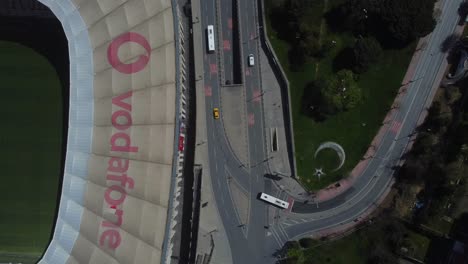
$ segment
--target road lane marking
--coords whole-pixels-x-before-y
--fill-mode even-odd
[[[278,244],[278,245],[282,247],[284,245],[281,240],[279,236],[279,235],[275,229],[273,229],[272,232],[273,236],[275,240]]]
[[[231,50],[231,45],[229,40],[224,40],[223,43],[223,49],[226,50]]]
[[[212,89],[210,85],[205,85],[205,96],[208,97],[212,96]]]
[[[253,126],[255,123],[255,118],[253,113],[249,113],[248,116],[248,124],[249,126]]]
[[[284,226],[280,224],[279,227],[280,231],[281,231],[286,239],[287,242],[289,240],[289,236],[286,231],[284,227],[282,227]]]
[[[391,130],[394,133],[399,133],[397,132],[401,129],[402,123],[398,121],[394,121],[392,125]]]
[[[212,63],[211,65],[210,63],[210,73],[212,74],[216,74],[218,70],[217,68],[217,64],[216,63]]]
[[[257,89],[256,88],[253,92],[253,101],[256,102],[260,102],[261,100],[261,95],[262,95],[260,91]]]

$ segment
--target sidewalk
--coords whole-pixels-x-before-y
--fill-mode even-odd
[[[201,203],[197,247],[197,257],[198,261],[204,260],[203,264],[208,263],[218,264],[219,263],[228,264],[232,263],[232,257],[229,242],[224,228],[219,215],[212,188],[209,168],[208,153],[208,143],[204,143],[196,146],[195,153],[195,164],[201,166],[202,170],[201,181]],[[192,15],[195,65],[196,87],[196,105],[197,109],[196,122],[196,142],[207,142],[205,98],[204,83],[202,77],[204,76],[203,53],[202,43],[203,35],[202,25],[199,18],[201,18],[200,7],[201,0],[196,0],[192,2]]]
[[[291,172],[287,150],[285,130],[282,107],[283,107],[280,88],[278,82],[264,51],[261,48],[260,53],[260,57],[262,85],[262,92],[260,96],[262,97],[265,127],[265,139],[268,157],[272,157],[268,162],[271,173],[275,175],[286,176],[291,177]],[[275,137],[274,133],[276,133],[278,144],[278,151],[272,151],[272,137]]]

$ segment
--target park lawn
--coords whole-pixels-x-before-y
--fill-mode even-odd
[[[1,252],[0,255],[0,263],[16,263],[29,264],[33,264],[37,263],[37,260],[42,256],[42,252],[30,252],[26,253],[20,252],[11,252],[4,255],[3,256]]]
[[[430,228],[439,232],[443,234],[449,234],[451,230],[453,223],[448,222],[441,218],[442,213],[441,215],[437,215],[430,218],[427,223],[426,225]]]
[[[278,39],[273,29],[267,26],[269,37],[283,67],[290,83],[290,93],[291,97],[295,147],[295,156],[298,170],[297,175],[303,184],[310,190],[317,190],[323,188],[340,179],[347,176],[363,156],[377,132],[395,97],[413,54],[415,47],[414,43],[401,50],[385,50],[381,60],[367,72],[359,76],[358,84],[362,91],[364,100],[362,104],[349,111],[340,113],[330,117],[323,122],[318,123],[301,113],[301,101],[305,86],[318,77],[326,77],[334,74],[333,67],[333,61],[337,54],[344,48],[353,46],[354,38],[350,33],[333,33],[325,26],[322,35],[324,41],[336,40],[336,44],[328,56],[319,61],[312,61],[306,64],[303,71],[293,73],[290,69],[287,54],[289,46],[285,41]],[[337,155],[328,151],[321,152],[315,160],[314,155],[320,144],[327,141],[332,141],[341,145],[346,153],[346,162],[340,170],[334,172],[333,170],[338,164]],[[313,174],[316,168],[323,168],[327,175],[318,178]],[[342,2],[342,0],[329,0],[328,9]],[[269,1],[265,1],[267,13]],[[317,17],[318,24],[322,17]]]
[[[417,233],[413,231],[409,231],[408,233],[408,237],[406,239],[407,244],[408,242],[409,251],[407,255],[408,255],[414,258],[424,261],[428,249],[431,241],[431,239],[421,234]]]
[[[0,257],[14,253],[31,253],[37,255],[43,252],[48,244],[53,227],[57,202],[57,196],[61,174],[63,122],[62,88],[56,71],[46,59],[31,49],[15,43],[0,41],[0,85],[2,92],[0,99],[0,112],[3,120],[2,125],[0,145],[0,166],[2,170],[2,182],[0,186]]]
[[[356,233],[339,240],[324,244],[320,246],[305,250],[304,253],[303,263],[338,264],[359,264],[366,263],[367,259],[367,253],[369,250],[369,244],[365,237],[364,237]]]

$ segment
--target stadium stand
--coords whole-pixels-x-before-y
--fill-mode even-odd
[[[178,35],[177,13],[171,0],[39,0],[49,7],[62,24],[68,41],[70,62],[70,92],[68,138],[62,191],[53,238],[39,263],[170,263],[180,206],[179,202],[182,155],[178,144],[180,135],[179,118],[183,115],[179,84]],[[18,1],[6,1],[10,4]]]

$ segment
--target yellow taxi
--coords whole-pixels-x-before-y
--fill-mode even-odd
[[[214,119],[219,119],[220,113],[219,112],[219,108],[213,108],[213,115]]]

